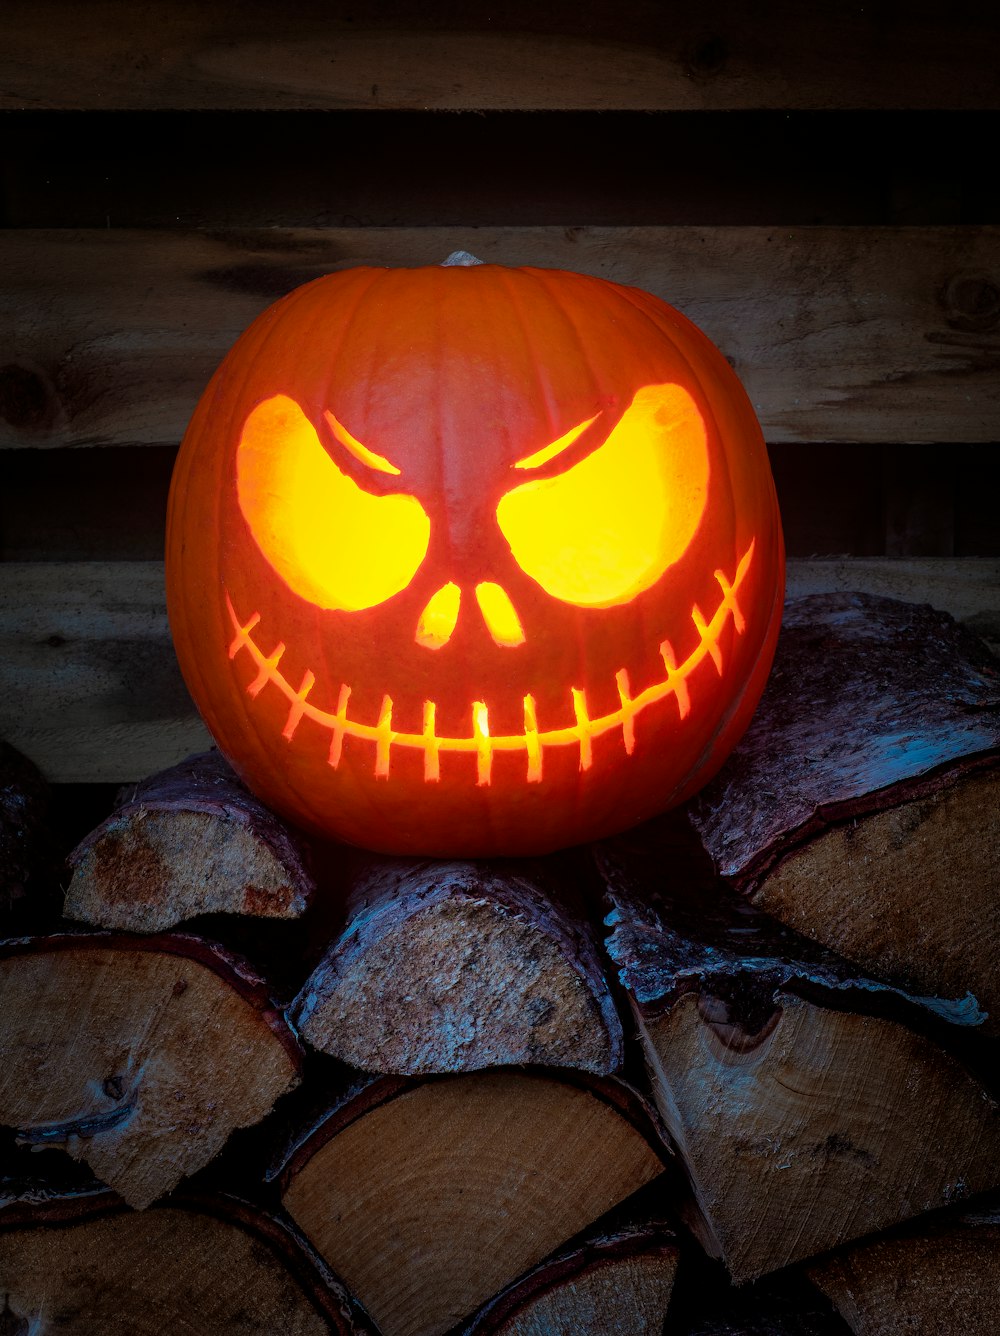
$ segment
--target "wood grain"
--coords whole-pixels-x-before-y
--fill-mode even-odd
[[[437,263],[455,249],[471,249],[487,262],[573,269],[648,289],[688,315],[720,346],[742,378],[770,442],[995,442],[1000,436],[1000,227],[818,227],[716,227],[252,229],[240,232],[13,230],[0,235],[0,446],[176,444],[214,368],[243,329],[276,298],[312,277],[357,264],[398,265]]]
[[[834,1303],[856,1336],[970,1336],[989,1336],[997,1330],[997,1314],[1000,1303],[1000,1270],[996,1264],[1000,1247],[1000,1213],[995,1196],[984,1201],[979,1210],[961,1215],[940,1214],[906,1228],[840,1251],[808,1267],[809,1277]]]
[[[285,1179],[281,1203],[324,1260],[372,1315],[385,1336],[442,1336],[516,1278],[642,1186],[661,1176],[664,1164],[643,1133],[595,1090],[545,1073],[514,1069],[461,1075],[413,1084],[359,1115],[346,1108],[343,1115],[354,1119],[331,1135],[320,1127],[312,1147],[307,1139]]]
[[[996,11],[980,4],[941,23],[939,7],[926,0],[902,6],[802,6],[783,0],[750,9],[736,0],[719,0],[708,16],[699,6],[663,6],[649,0],[628,5],[552,3],[542,7],[518,0],[497,10],[440,1],[425,8],[405,0],[364,7],[310,0],[282,12],[277,26],[273,8],[257,0],[234,7],[218,0],[198,5],[161,0],[138,7],[107,0],[81,7],[72,0],[11,0],[5,7],[5,42],[0,63],[0,108],[137,108],[608,109],[660,110],[855,107],[991,107],[996,105]]]
[[[778,994],[776,1015],[756,1036],[717,1022],[706,1002],[689,993],[662,1019],[641,1023],[658,1105],[689,1172],[698,1207],[690,1222],[708,1253],[722,1257],[737,1284],[993,1185],[1000,1129],[997,1106],[961,1067],[925,1038],[881,1018],[847,1014]]]
[[[288,1224],[233,1196],[174,1193],[165,1205],[140,1213],[129,1211],[119,1197],[108,1191],[61,1195],[54,1188],[17,1199],[9,1183],[0,1215],[0,1271],[5,1277],[4,1328],[16,1333],[51,1328],[114,1336],[190,1328],[193,1316],[199,1328],[235,1336],[262,1336],[279,1330],[285,1336],[375,1336],[370,1323],[355,1312],[347,1294]]]
[[[182,682],[171,645],[165,610],[161,562],[0,563],[0,735],[30,758],[51,782],[133,782],[212,745]],[[790,561],[788,568],[788,594],[856,589],[916,602],[929,602],[953,615],[993,642],[1000,642],[1000,561],[992,559],[929,559],[925,560],[850,559],[839,561]]]
[[[245,964],[209,942],[189,936],[135,937],[81,933],[4,942],[0,966],[0,1046],[5,1056],[0,1078],[0,1123],[16,1129],[23,1144],[60,1147],[87,1166],[131,1206],[140,1209],[176,1187],[183,1177],[202,1168],[216,1155],[234,1129],[261,1121],[278,1097],[299,1084],[302,1054],[298,1041]]]

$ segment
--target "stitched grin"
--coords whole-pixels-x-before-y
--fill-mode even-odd
[[[393,700],[385,694],[375,723],[367,723],[349,716],[351,686],[342,683],[335,712],[323,708],[308,699],[317,680],[308,668],[298,688],[293,687],[278,666],[286,647],[282,641],[266,654],[252,637],[261,620],[256,611],[244,623],[226,592],[227,607],[234,633],[229,649],[230,660],[245,651],[258,670],[246,689],[253,699],[270,683],[289,701],[289,712],[281,735],[290,742],[304,717],[330,731],[328,764],[336,770],[340,762],[345,737],[364,740],[374,746],[374,776],[389,779],[393,748],[416,748],[423,752],[425,782],[439,781],[442,753],[470,753],[477,757],[477,785],[488,785],[491,781],[493,756],[499,752],[524,752],[527,782],[541,782],[544,755],[548,747],[577,747],[581,772],[593,765],[593,739],[620,729],[625,752],[632,755],[635,745],[635,721],[648,709],[673,697],[680,719],[686,719],[691,707],[688,680],[703,661],[710,658],[720,677],[725,669],[718,640],[730,618],[737,635],[745,631],[745,621],[736,597],[750,567],[755,544],[752,540],[730,581],[721,569],[714,572],[722,596],[711,618],[706,620],[696,603],[690,615],[699,640],[689,654],[678,663],[671,641],[664,639],[658,646],[664,669],[663,677],[633,696],[626,668],[615,673],[620,708],[593,718],[589,715],[584,690],[570,688],[573,722],[556,729],[539,729],[534,696],[528,694],[523,697],[524,727],[520,733],[491,736],[487,703],[479,701],[471,703],[471,729],[466,736],[442,736],[435,731],[436,705],[431,699],[423,702],[423,730],[419,733],[396,731],[392,726]]]

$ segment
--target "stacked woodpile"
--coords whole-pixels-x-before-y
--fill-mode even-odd
[[[1000,550],[993,457],[1000,434],[1000,194],[981,147],[996,141],[998,10],[989,4],[834,5],[505,0],[505,4],[240,0],[6,0],[0,54],[0,735],[0,852],[0,1335],[337,1332],[674,1333],[678,1336],[994,1336],[998,1323],[996,667],[969,633],[1000,645]],[[785,529],[791,595],[840,594],[839,602],[789,604],[780,660],[755,728],[725,771],[692,806],[606,843],[522,865],[404,863],[302,842],[245,795],[216,757],[177,764],[211,746],[174,663],[163,600],[163,514],[177,444],[210,375],[237,336],[275,299],[310,279],[351,265],[430,265],[463,248],[489,262],[575,270],[638,286],[675,305],[721,348],[746,386],[767,440]]]
[[[16,753],[5,759],[2,852],[8,940],[0,949],[0,1119],[6,1130],[0,1256],[5,1332],[28,1332],[38,1320],[106,1333],[172,1329],[196,1311],[217,1332],[497,1333],[978,1332],[993,1331],[998,1293],[1000,1110],[994,1018],[999,901],[1000,664],[973,635],[932,609],[863,595],[818,595],[790,603],[772,680],[750,732],[716,780],[690,806],[608,841],[531,861],[411,861],[303,841],[249,795],[214,751],[121,791],[116,809],[73,850],[63,905],[54,904],[44,833],[44,785]]]

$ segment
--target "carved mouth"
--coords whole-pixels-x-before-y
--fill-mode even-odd
[[[679,664],[670,641],[664,639],[659,646],[665,676],[633,697],[626,668],[615,674],[621,707],[596,718],[589,717],[584,690],[570,688],[573,722],[561,728],[539,730],[534,696],[523,697],[524,727],[521,733],[491,736],[487,703],[472,702],[470,734],[463,736],[440,736],[435,730],[436,702],[424,700],[422,733],[395,731],[392,726],[393,699],[384,695],[376,723],[365,723],[349,717],[350,685],[341,684],[336,711],[325,710],[308,699],[317,679],[308,668],[296,690],[278,668],[286,646],[281,641],[266,655],[251,637],[261,618],[256,612],[245,622],[237,615],[227,591],[226,602],[235,635],[229,647],[230,660],[245,650],[259,671],[245,689],[253,699],[270,683],[289,701],[289,713],[281,735],[290,742],[304,717],[330,731],[328,762],[335,770],[340,762],[345,736],[374,744],[374,775],[388,780],[393,748],[414,748],[423,752],[425,782],[440,780],[441,753],[470,753],[477,757],[477,785],[491,783],[493,756],[499,752],[524,752],[527,782],[541,782],[545,749],[570,746],[578,748],[581,772],[593,764],[593,739],[620,729],[626,754],[634,752],[636,718],[650,707],[673,696],[681,720],[690,713],[689,677],[709,657],[721,677],[723,666],[719,638],[730,617],[738,635],[745,631],[745,621],[736,597],[752,562],[754,542],[750,541],[731,582],[720,569],[714,573],[723,595],[711,619],[706,622],[697,603],[692,607],[691,620],[698,634],[698,644]]]

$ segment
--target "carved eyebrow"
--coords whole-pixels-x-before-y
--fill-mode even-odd
[[[535,469],[541,466],[573,444],[594,421],[600,416],[600,412],[571,429],[562,436],[533,454],[515,463],[513,467],[519,469]]]
[[[335,438],[357,459],[371,469],[391,475],[401,475],[401,470],[384,457],[370,450],[354,437],[339,421],[330,410],[324,410],[324,416]]]

